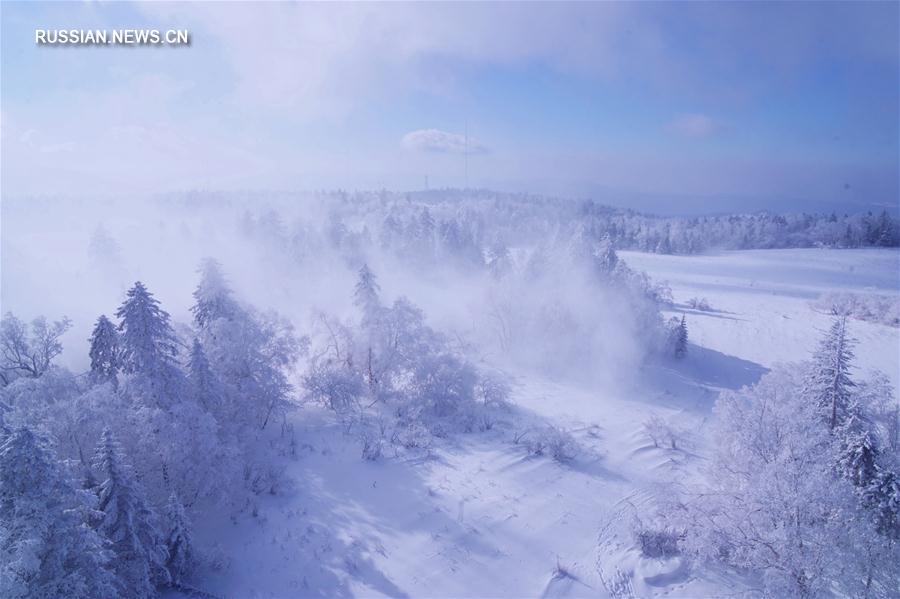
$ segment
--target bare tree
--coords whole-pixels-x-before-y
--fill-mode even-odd
[[[62,352],[62,345],[59,339],[71,326],[71,320],[65,317],[50,324],[44,316],[34,319],[29,327],[11,313],[7,313],[0,322],[0,381],[4,386],[19,376],[38,378],[50,367],[52,360]]]

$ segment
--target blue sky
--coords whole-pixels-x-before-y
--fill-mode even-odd
[[[900,147],[898,3],[690,3],[468,4],[28,3],[2,2],[2,193],[117,193],[199,189],[423,188],[426,174],[432,187],[465,185],[466,171],[460,135],[469,132],[468,185],[577,196],[666,213],[768,208],[779,210],[858,210],[897,206]],[[142,28],[190,28],[191,47],[41,47],[34,45],[35,28]]]

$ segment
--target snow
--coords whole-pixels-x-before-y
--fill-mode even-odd
[[[684,362],[644,367],[639,381],[610,388],[588,388],[523,372],[514,372],[513,409],[505,422],[491,431],[441,440],[427,457],[388,457],[376,462],[361,460],[359,444],[323,409],[306,407],[292,415],[299,446],[295,457],[285,459],[295,491],[260,499],[255,517],[209,518],[196,534],[204,546],[217,545],[225,556],[221,570],[200,572],[197,586],[216,595],[235,597],[571,597],[656,596],[692,597],[735,592],[743,583],[732,576],[693,567],[679,559],[642,558],[630,530],[635,517],[653,503],[665,481],[695,478],[704,459],[704,425],[719,391],[751,384],[776,363],[806,359],[831,320],[809,305],[820,293],[831,290],[873,290],[894,295],[900,291],[898,250],[761,250],[686,257],[622,252],[620,256],[632,266],[670,284],[675,302],[670,314],[687,317],[691,346]],[[860,340],[856,358],[861,370],[884,370],[896,387],[900,376],[900,342],[897,328],[852,320],[851,333]],[[516,435],[550,423],[570,432],[580,448],[574,460],[561,463],[545,456],[529,456]],[[642,426],[653,415],[661,415],[679,431],[679,450],[653,447]],[[709,313],[686,307],[688,298],[704,296],[713,308]]]
[[[775,364],[806,359],[830,325],[831,316],[810,309],[810,302],[826,291],[863,290],[897,296],[900,292],[900,253],[895,249],[835,250],[808,249],[739,251],[716,255],[682,256],[621,252],[620,256],[636,269],[643,270],[655,279],[669,281],[676,304],[674,314],[687,314],[692,343],[770,368]],[[861,369],[879,369],[889,376],[895,389],[900,379],[900,330],[853,319],[850,333],[861,341],[856,357]],[[708,298],[713,312],[703,312],[687,308],[686,301],[695,295]]]

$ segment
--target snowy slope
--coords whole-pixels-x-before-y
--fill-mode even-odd
[[[360,459],[359,446],[323,411],[308,407],[294,414],[299,450],[285,462],[297,488],[284,496],[261,498],[256,517],[242,515],[232,522],[223,518],[200,534],[222,548],[224,567],[201,576],[198,586],[219,596],[250,597],[696,597],[732,595],[742,589],[740,581],[717,573],[694,569],[679,560],[642,559],[630,532],[635,516],[651,505],[661,482],[698,477],[704,454],[704,424],[719,391],[751,384],[776,362],[806,359],[829,318],[810,309],[809,301],[828,288],[873,289],[897,294],[898,251],[787,250],[684,257],[622,253],[630,264],[670,283],[676,304],[673,314],[686,313],[693,346],[685,362],[646,367],[640,379],[628,387],[611,390],[587,389],[521,372],[515,373],[514,410],[495,430],[442,441],[429,456],[392,458],[370,463]],[[853,321],[853,333],[861,340],[856,354],[862,368],[879,368],[898,382],[898,329]],[[570,430],[580,447],[577,458],[563,465],[547,457],[530,456],[515,438],[547,423]],[[659,414],[682,431],[679,450],[655,448],[641,429],[644,421]],[[683,303],[692,296],[705,296],[716,311],[707,313],[686,308]]]
[[[622,252],[621,256],[637,269],[643,270],[655,279],[668,281],[672,288],[678,314],[687,313],[692,343],[769,367],[777,363],[806,359],[830,323],[830,317],[810,309],[810,302],[826,291],[867,291],[897,295],[900,291],[900,253],[896,249],[842,250],[796,249],[792,250],[759,250],[732,252],[720,255],[678,256]],[[898,329],[855,320],[851,324],[851,334],[861,342],[857,350],[857,361],[861,369],[878,369],[888,375],[896,388],[900,378],[900,337]],[[715,311],[708,313],[690,309],[684,304],[690,297],[706,297]]]

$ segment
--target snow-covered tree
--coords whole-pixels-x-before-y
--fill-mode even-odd
[[[116,315],[120,320],[121,341],[123,369],[129,373],[155,374],[164,367],[175,364],[177,355],[176,339],[170,324],[169,314],[160,307],[159,302],[139,280],[127,293],[127,298],[117,311]]]
[[[221,414],[221,405],[218,405],[222,399],[218,383],[199,338],[195,338],[192,344],[188,364],[188,378],[197,401],[205,409],[214,413]]]
[[[873,478],[862,491],[863,502],[866,507],[874,512],[877,529],[879,533],[892,540],[895,545],[900,543],[900,477],[894,472],[886,468],[878,467]]]
[[[152,431],[152,435],[143,443],[142,453],[154,452],[152,457],[159,461],[153,463],[154,470],[150,474],[155,482],[154,498],[160,501],[164,499],[168,490],[175,490],[188,507],[204,500],[227,501],[238,478],[237,472],[244,466],[236,446],[236,435],[249,433],[242,428],[244,421],[233,422],[238,416],[231,412],[220,411],[221,423],[217,421],[215,415],[203,409],[196,401],[182,401],[172,406],[169,410],[156,412],[143,423],[143,428]]]
[[[900,570],[899,548],[877,533],[875,523],[858,500],[853,485],[834,471],[838,450],[834,436],[816,411],[810,410],[796,369],[775,369],[751,388],[721,397],[715,407],[713,454],[705,488],[689,494],[685,506],[686,547],[701,557],[747,571],[760,572],[768,595],[782,597],[823,597],[834,589],[846,596],[892,596]]]
[[[833,431],[847,417],[855,385],[850,376],[851,363],[854,356],[853,350],[856,340],[848,335],[846,316],[839,316],[835,320],[813,356],[812,368],[807,381],[807,394]]]
[[[366,387],[363,375],[357,369],[342,362],[320,357],[313,359],[307,372],[303,378],[303,384],[309,399],[325,404],[328,408],[343,416],[348,415],[358,408],[359,399],[364,395]]]
[[[63,468],[58,458],[42,439],[27,428],[21,427],[5,436],[0,447],[0,596],[9,599],[54,599],[62,597],[77,599],[115,598],[119,596],[119,584],[109,565],[113,555],[104,538],[87,525],[91,511],[91,494],[78,490]]]
[[[686,356],[688,348],[688,332],[685,318],[683,315],[681,319],[673,317],[669,319],[666,329],[665,346],[665,353],[678,359],[682,359]]]
[[[496,279],[500,279],[509,273],[513,267],[512,261],[509,249],[504,243],[497,241],[490,246],[487,253],[487,268],[491,275]]]
[[[295,336],[292,323],[272,312],[261,313],[240,304],[234,297],[218,264],[209,258],[200,266],[201,280],[193,295],[197,303],[192,307],[199,340],[205,360],[195,353],[198,346],[194,345],[189,363],[190,379],[220,401],[229,404],[209,409],[221,416],[225,409],[231,411],[222,424],[233,429],[255,422],[256,428],[264,428],[274,415],[282,413],[289,407],[288,397],[292,389],[284,372],[306,348],[307,339]],[[204,364],[208,364],[215,379],[207,378]]]
[[[166,565],[171,581],[176,584],[181,584],[190,576],[195,564],[195,555],[190,522],[187,517],[183,506],[177,495],[173,492],[170,496],[167,505],[166,518],[168,525],[168,531],[166,539],[168,554]]]
[[[220,381],[228,385],[235,397],[234,416],[241,423],[255,422],[257,428],[263,429],[274,415],[283,413],[289,406],[289,398],[292,388],[287,379],[285,372],[306,348],[306,338],[297,338],[290,322],[274,313],[261,314],[250,310],[242,311],[232,320],[222,318],[216,319],[209,324],[203,338],[203,345],[210,362]]]
[[[91,334],[89,355],[90,359],[90,374],[92,381],[98,383],[111,382],[115,385],[117,381],[117,376],[119,369],[119,348],[118,333],[114,325],[105,315],[100,315]]]
[[[878,470],[877,460],[879,451],[871,435],[864,425],[859,422],[856,415],[852,415],[836,430],[838,441],[838,467],[844,477],[857,487],[862,488],[868,487],[876,477]]]
[[[594,259],[597,266],[603,273],[610,273],[614,272],[619,262],[618,256],[615,251],[614,244],[610,237],[607,233],[594,250]]]
[[[434,351],[421,356],[413,371],[410,384],[411,404],[420,414],[424,424],[441,436],[455,428],[470,430],[474,427],[475,405],[474,397],[477,374],[473,368],[462,360],[446,351]]]
[[[362,311],[361,322],[361,327],[364,334],[360,337],[364,346],[359,349],[361,365],[366,382],[372,394],[377,397],[379,384],[381,377],[378,371],[384,368],[378,364],[385,359],[378,344],[380,337],[380,329],[384,328],[386,315],[379,296],[380,290],[376,277],[367,264],[363,264],[358,273],[357,281],[354,290],[354,304]]]
[[[139,280],[127,293],[127,298],[117,311],[116,315],[120,320],[121,367],[123,371],[136,377],[136,383],[140,392],[160,407],[174,402],[180,390],[181,374],[177,364],[177,341],[169,319],[169,314],[161,308],[157,300]]]
[[[50,324],[43,316],[33,319],[30,328],[11,313],[7,312],[0,321],[0,384],[6,385],[21,376],[37,378],[49,369],[54,358],[62,352],[60,338],[71,326],[71,321],[65,317]]]
[[[889,539],[900,540],[900,491],[897,475],[898,459],[894,453],[897,411],[893,390],[883,377],[876,373],[870,381],[855,382],[849,375],[854,355],[852,349],[856,341],[848,336],[846,329],[846,315],[837,318],[814,354],[803,394],[826,423],[834,439],[836,450],[835,467],[837,474],[852,484],[862,507],[872,513],[879,533]]]
[[[878,444],[887,453],[900,457],[900,405],[897,400],[894,389],[889,379],[884,373],[876,371],[870,374],[868,378],[857,383],[856,396],[865,421],[869,423],[872,432],[877,438]]]
[[[685,317],[683,314],[681,320],[676,330],[675,338],[674,353],[675,357],[681,359],[687,354],[688,332]]]
[[[376,277],[369,268],[367,263],[363,265],[358,272],[357,281],[354,290],[354,304],[361,309],[366,315],[380,306],[380,300],[379,295],[380,289]]]
[[[121,446],[111,431],[107,427],[103,432],[95,453],[93,465],[102,481],[97,489],[99,514],[98,530],[109,540],[117,557],[113,565],[127,596],[141,598],[155,597],[157,585],[169,582],[168,574],[165,566],[168,555],[164,536],[157,527],[157,516],[136,477],[131,464],[127,459]]]
[[[859,416],[862,410],[853,404],[849,418],[833,431],[838,446],[837,469],[840,475],[853,485],[863,507],[872,513],[879,533],[892,540],[900,541],[900,481],[896,475],[897,459],[878,446],[876,435],[872,432],[872,424]]]
[[[200,276],[200,281],[193,293],[195,302],[191,309],[195,324],[199,329],[203,329],[212,321],[219,318],[229,319],[235,316],[239,309],[219,263],[211,258],[204,259],[198,269]]]

